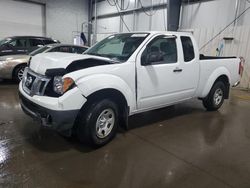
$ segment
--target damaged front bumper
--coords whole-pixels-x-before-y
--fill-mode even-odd
[[[24,91],[23,88],[22,83],[20,83],[19,88],[19,92],[20,104],[22,108],[25,113],[41,123],[42,126],[49,127],[59,132],[60,132],[66,136],[68,136],[64,134],[70,132],[73,127],[78,114],[80,110],[84,104],[87,100],[87,99],[83,97],[79,89],[77,88],[73,89],[69,91],[59,98],[43,96],[36,96],[38,95],[31,96]]]

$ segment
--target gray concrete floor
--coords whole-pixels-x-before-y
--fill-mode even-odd
[[[250,187],[250,93],[236,90],[231,93],[231,97],[218,112],[206,112],[202,106],[200,101],[196,100],[166,108],[137,115],[129,119],[131,130],[119,134],[111,143],[97,150],[92,149],[80,144],[75,140],[68,140],[49,130],[40,128],[38,124],[24,114],[21,110],[18,102],[17,85],[4,83],[0,83],[0,187],[77,187],[128,188],[149,187],[158,188],[162,187],[191,188],[216,188],[233,187],[237,188]]]

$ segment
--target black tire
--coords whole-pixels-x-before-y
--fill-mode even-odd
[[[23,74],[24,70],[26,67],[25,65],[21,65],[21,66],[16,67],[14,71],[13,78],[14,81],[18,83],[21,81],[21,74]]]
[[[80,113],[76,122],[76,133],[79,140],[83,143],[85,143],[95,147],[99,147],[104,145],[111,141],[115,136],[117,131],[118,123],[118,108],[116,104],[112,101],[108,99],[104,99],[84,107],[86,109],[83,109]],[[105,134],[101,131],[103,135],[103,137],[101,137],[100,132],[98,134],[98,130],[102,130],[102,129],[97,126],[99,120],[101,115],[104,114],[103,117],[108,110],[111,114],[107,114],[114,117],[114,124],[113,122],[111,127],[112,127],[110,131],[111,132],[107,131],[108,135],[104,136]],[[109,123],[105,121],[105,125],[107,123],[106,127],[109,129],[108,127]]]
[[[209,93],[207,97],[203,99],[203,104],[205,108],[209,111],[215,111],[219,109],[222,105],[224,101],[225,97],[226,88],[225,84],[221,81],[217,81],[213,86]]]

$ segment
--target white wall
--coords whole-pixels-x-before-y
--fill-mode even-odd
[[[222,30],[226,26],[235,19],[236,4],[236,0],[212,0],[210,1],[205,1],[200,3],[186,4],[182,5],[182,14],[180,26],[182,30],[188,30],[193,31],[195,37],[199,47],[201,47],[205,44]],[[205,47],[200,52],[209,55],[217,55],[216,49],[222,46],[220,56],[241,56],[245,58],[245,69],[241,83],[241,87],[246,88],[250,88],[250,20],[250,8],[236,23],[234,28],[234,23]],[[248,7],[250,7],[250,3],[246,2],[246,0],[240,0],[238,11],[238,15],[244,11]],[[223,38],[225,37],[231,37],[235,38],[231,41],[225,41]]]
[[[153,10],[152,12],[152,16],[151,17],[147,15],[143,12],[137,13],[135,15],[135,20],[133,13],[124,16],[124,20],[126,24],[130,31],[134,31],[157,30],[164,30],[167,26],[167,12],[166,7],[165,9],[161,9]],[[107,18],[101,18],[97,20],[97,40],[101,40],[102,38],[106,36],[110,33],[121,32],[128,32],[128,30],[121,20],[119,15],[115,17]],[[108,2],[107,1],[103,1],[98,3],[97,4],[97,15],[102,15],[112,13],[117,13],[117,10],[115,6],[110,6]],[[138,2],[138,5],[135,0],[125,0],[124,5],[125,8],[129,5],[127,10],[142,6]],[[167,0],[141,0],[143,6],[150,6],[152,2],[155,5],[167,2]],[[120,30],[120,24],[123,24],[122,28],[124,29]],[[152,19],[151,23],[152,23],[150,27],[150,19]],[[114,0],[110,0],[111,4]],[[149,11],[148,14],[151,14]],[[95,15],[95,13],[92,14]],[[165,20],[164,18],[165,15]],[[164,24],[165,21],[165,26]]]
[[[46,33],[48,37],[52,37],[52,38],[60,40],[63,43],[73,43],[73,33],[71,33],[77,31],[80,32],[81,30],[81,24],[88,21],[88,1],[86,0],[47,0],[46,3]]]
[[[44,7],[43,5],[26,2],[22,2],[10,0],[1,0],[0,3],[0,38],[9,37],[9,36],[18,35],[33,35],[42,36],[46,33],[44,33],[45,29],[44,11]]]
[[[205,28],[216,27],[218,28],[223,26],[233,20],[235,16],[235,0],[212,0],[210,1],[206,1],[198,3],[187,4],[183,4],[182,8],[181,27],[179,28]]]

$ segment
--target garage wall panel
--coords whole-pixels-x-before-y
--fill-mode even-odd
[[[162,9],[152,10],[152,12],[148,11],[146,15],[143,11],[135,13],[135,15],[132,13],[123,16],[124,20],[130,31],[138,31],[153,30],[157,30],[164,31],[166,27],[167,23],[166,24],[167,20],[166,14],[167,16],[167,12],[166,8]],[[98,35],[106,31],[107,33],[111,31],[115,32],[119,32],[120,30],[120,26],[122,23],[122,31],[120,32],[127,32],[128,30],[124,23],[121,20],[119,16],[115,16],[117,17],[107,18],[101,18],[97,20],[97,35]],[[117,9],[115,6],[111,6],[107,1],[102,1],[98,3],[97,4],[97,15],[102,15],[114,13],[117,13]],[[156,5],[160,4],[165,3],[168,1],[166,0],[141,0],[143,6],[146,7],[152,5]],[[124,0],[124,7],[128,9],[127,10],[136,8],[136,0]],[[138,3],[138,8],[140,8],[142,4]],[[113,0],[108,0],[112,3],[113,3]],[[105,27],[105,30],[102,28]],[[165,14],[165,19],[164,17]]]
[[[10,0],[1,0],[0,3],[0,38],[2,38],[15,35],[31,35],[44,36],[45,34],[45,20],[44,9],[45,7],[43,5],[26,2],[22,2]]]
[[[63,43],[73,43],[74,34],[76,33],[80,33],[81,29],[82,23],[87,23],[88,21],[88,1],[86,0],[47,0],[46,5],[46,20],[47,24],[46,26],[47,36],[60,40]],[[87,33],[87,30],[85,27],[86,31]]]
[[[225,32],[222,33],[206,46],[200,50],[201,53],[206,55],[219,56],[232,56],[243,57],[245,60],[245,67],[240,86],[243,88],[247,88],[250,89],[250,52],[249,54],[250,48],[250,26],[240,26],[236,27],[232,27],[228,28]],[[194,37],[195,37],[198,44],[199,48],[203,47],[207,42],[217,34],[218,30],[218,28],[205,28],[201,29],[194,29],[193,31]],[[229,41],[222,39],[225,37],[232,37],[235,39]],[[219,55],[216,49],[220,49],[220,53]]]
[[[220,32],[226,26],[235,19],[236,7],[236,0],[210,0],[196,3],[184,4],[182,8],[181,26],[182,30],[186,30],[193,31],[195,37],[200,48]],[[250,8],[245,14],[238,19],[238,20],[219,35],[201,50],[200,52],[208,55],[229,56],[241,56],[245,58],[245,68],[242,80],[240,86],[244,88],[250,88],[250,22]],[[238,8],[238,15],[244,11],[250,6],[249,2],[244,0],[240,0]],[[223,37],[232,37],[234,40],[224,40]],[[220,53],[219,52],[215,49],[219,49]]]

